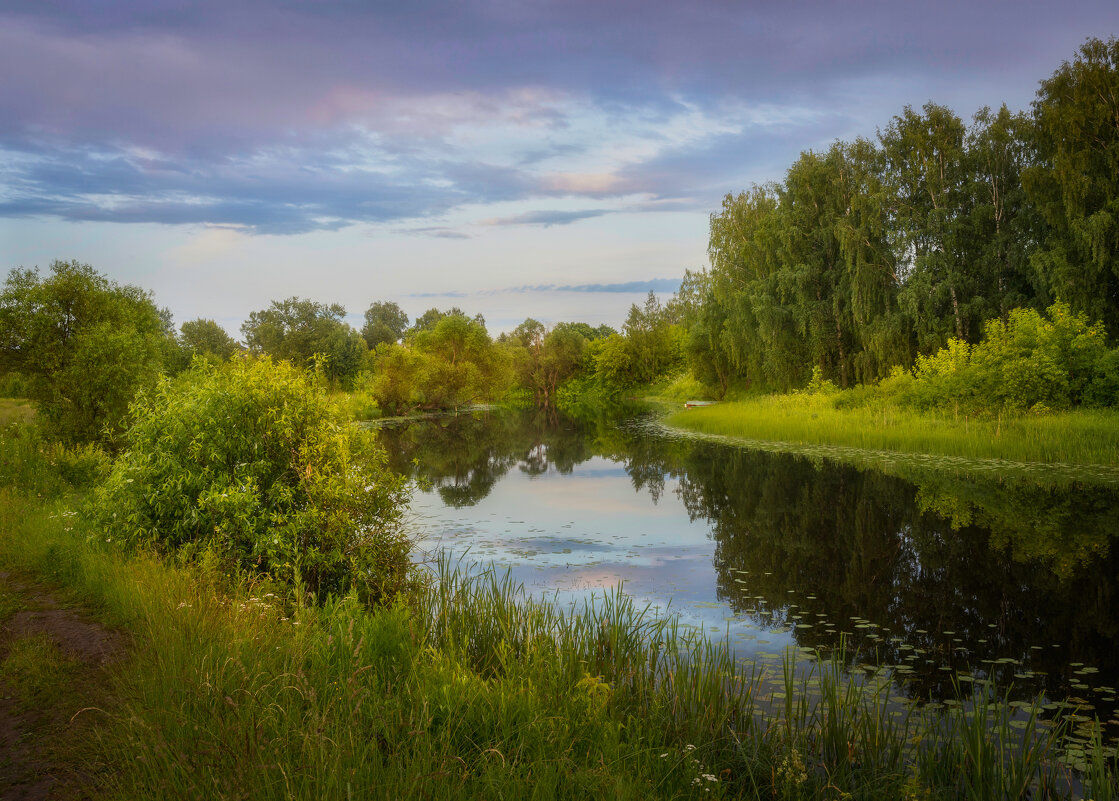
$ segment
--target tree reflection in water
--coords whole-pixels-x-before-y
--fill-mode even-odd
[[[718,599],[737,615],[765,627],[797,625],[792,635],[802,646],[836,646],[843,636],[858,659],[902,666],[910,694],[935,698],[949,696],[955,670],[989,677],[1025,692],[1044,691],[1056,698],[1103,686],[1093,699],[1109,707],[1119,663],[1119,607],[1116,595],[1117,562],[1112,542],[1119,527],[1119,495],[1114,488],[1078,484],[1051,486],[1028,481],[933,471],[896,475],[797,456],[767,453],[703,441],[653,436],[647,426],[625,424],[617,415],[578,419],[552,413],[526,411],[464,415],[417,422],[381,431],[393,469],[433,485],[446,505],[458,509],[476,504],[513,468],[532,476],[554,470],[565,475],[596,455],[623,464],[636,492],[663,503],[668,478],[691,519],[709,522]],[[1100,667],[1087,682],[1074,663]]]

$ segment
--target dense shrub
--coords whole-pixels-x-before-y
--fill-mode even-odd
[[[912,405],[925,408],[951,406],[978,412],[990,412],[1000,409],[1046,411],[1081,406],[1112,406],[1119,403],[1119,350],[1109,349],[1103,325],[1089,323],[1085,315],[1072,313],[1067,305],[1058,302],[1049,308],[1045,317],[1030,309],[1014,309],[1005,322],[997,319],[986,322],[983,340],[974,346],[955,338],[934,355],[918,357],[911,382],[895,376],[895,389],[904,386],[903,399]]]
[[[397,527],[403,503],[403,481],[388,471],[372,433],[355,427],[308,375],[285,362],[239,357],[224,365],[202,363],[173,380],[164,380],[153,394],[133,406],[126,444],[96,502],[98,516],[112,535],[126,543],[197,552],[210,549],[241,568],[258,571],[286,582],[302,581],[308,590],[321,596],[356,589],[367,601],[376,602],[404,585],[411,578],[409,544]]]

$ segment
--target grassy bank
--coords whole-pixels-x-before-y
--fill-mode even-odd
[[[1011,461],[1113,466],[1119,465],[1119,410],[1099,410],[989,418],[971,418],[954,414],[918,413],[884,401],[868,401],[865,389],[827,394],[799,394],[767,396],[676,412],[667,418],[667,425],[696,432],[754,440],[834,446],[868,450],[977,459],[999,459]]]
[[[26,435],[3,434],[5,451],[22,457],[8,462],[0,497],[0,568],[40,576],[111,624],[130,632],[131,654],[113,673],[113,691],[91,719],[86,746],[75,752],[103,798],[600,798],[992,798],[1068,796],[1072,762],[1087,770],[1089,797],[1105,800],[1115,791],[1114,763],[1102,747],[1069,754],[1057,728],[1013,725],[993,688],[978,688],[978,703],[932,714],[905,708],[890,699],[890,682],[877,678],[855,685],[842,678],[843,657],[821,660],[810,677],[786,671],[770,678],[733,661],[725,646],[677,628],[673,620],[651,616],[618,593],[576,613],[562,613],[491,572],[473,576],[447,565],[435,566],[431,581],[409,599],[372,612],[346,597],[317,605],[294,605],[282,591],[225,575],[203,564],[187,567],[147,554],[124,554],[83,521],[81,487],[93,473],[65,480],[50,467],[69,458]]]

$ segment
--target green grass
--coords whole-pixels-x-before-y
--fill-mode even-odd
[[[2,584],[0,584],[0,625],[3,625],[11,615],[23,608],[23,601],[18,595]]]
[[[30,422],[34,417],[35,411],[30,402],[24,399],[0,398],[0,426],[4,426],[14,422]]]
[[[70,513],[80,508],[81,497],[61,490],[52,501],[12,487],[0,490],[0,568],[41,576],[134,637],[132,655],[113,672],[112,699],[87,730],[100,798],[683,798],[714,797],[806,799],[1012,798],[1011,788],[1030,787],[1034,798],[1066,797],[1070,770],[1061,728],[1011,726],[1009,707],[987,689],[942,714],[897,704],[885,675],[853,683],[843,670],[848,654],[822,657],[806,675],[790,657],[776,674],[734,660],[725,645],[640,607],[619,591],[572,612],[532,599],[506,575],[439,563],[422,591],[390,608],[367,610],[348,597],[306,607],[272,594],[268,587],[222,575],[211,566],[185,566],[148,554],[125,555]],[[1096,798],[1115,785],[1115,753],[1099,742],[1078,755]]]
[[[834,446],[865,450],[966,458],[1119,467],[1119,410],[1084,410],[1038,416],[1026,415],[1009,418],[979,419],[951,415],[913,412],[885,402],[870,402],[856,390],[831,394],[799,394],[766,396],[674,413],[665,422],[670,426],[700,433],[763,441]]]
[[[67,692],[76,670],[76,662],[61,651],[48,635],[40,634],[18,639],[11,643],[7,655],[0,664],[0,679],[15,692],[24,707],[40,708],[58,703]]]

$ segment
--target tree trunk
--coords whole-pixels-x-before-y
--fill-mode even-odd
[[[964,340],[964,334],[962,322],[959,309],[959,305],[956,291],[954,287],[950,285],[950,290],[955,318],[956,325],[957,339]]]

